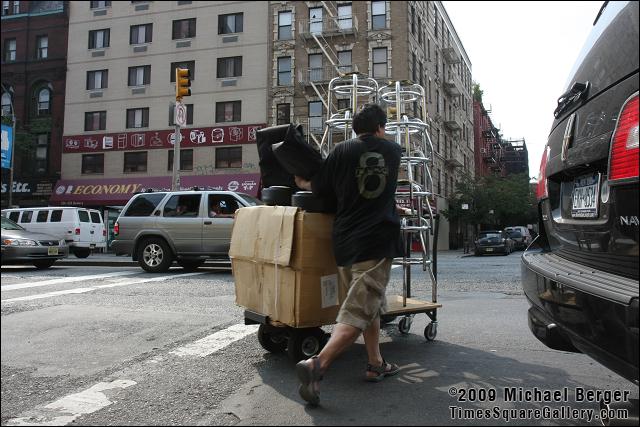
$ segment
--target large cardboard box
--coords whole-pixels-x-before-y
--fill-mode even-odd
[[[252,311],[268,316],[273,321],[296,327],[311,327],[335,323],[338,310],[346,295],[346,290],[340,289],[332,246],[333,215],[306,212],[294,207],[257,206],[239,209],[236,213],[229,254],[231,258],[236,292],[236,303]]]

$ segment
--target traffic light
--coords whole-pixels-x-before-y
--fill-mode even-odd
[[[191,87],[190,77],[190,73],[189,69],[183,68],[176,68],[175,72],[176,74],[176,99],[177,101],[181,100],[183,96],[191,96],[191,92],[190,85]]]

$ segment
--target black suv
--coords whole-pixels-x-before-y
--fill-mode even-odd
[[[639,225],[638,220],[638,172],[639,8],[638,1],[604,2],[585,45],[570,76],[567,90],[559,99],[547,145],[543,154],[537,190],[540,235],[522,256],[522,275],[524,291],[531,306],[529,310],[529,326],[534,335],[552,349],[583,352],[632,382],[638,383],[638,329],[639,325],[638,292]]]

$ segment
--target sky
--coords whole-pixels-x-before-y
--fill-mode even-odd
[[[529,176],[537,176],[543,151],[553,120],[553,113],[559,96],[564,92],[570,72],[586,40],[603,1],[512,2],[508,1],[443,1],[444,6],[471,62],[473,80],[478,83],[483,91],[483,105],[489,110],[494,125],[500,128],[505,139],[525,139],[529,153]]]

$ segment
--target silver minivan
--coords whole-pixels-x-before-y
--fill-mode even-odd
[[[201,266],[207,259],[218,258],[228,259],[228,253],[235,211],[242,207],[263,204],[258,199],[246,194],[227,191],[213,191],[194,190],[188,191],[143,193],[135,195],[123,209],[114,226],[114,240],[111,247],[117,255],[128,254],[145,270],[151,272],[163,272],[168,270],[174,261],[187,270],[194,270]]]

